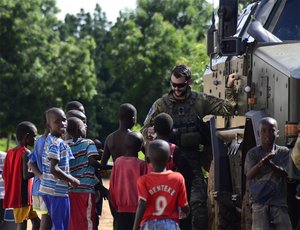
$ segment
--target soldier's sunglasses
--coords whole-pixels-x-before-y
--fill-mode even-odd
[[[170,85],[171,83],[172,87],[177,88],[175,87],[180,88],[182,88],[186,86],[187,85],[187,81],[183,83],[175,83],[171,81],[170,80]]]

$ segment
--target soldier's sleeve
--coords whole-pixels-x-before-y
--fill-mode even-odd
[[[143,126],[141,129],[141,132],[145,140],[149,139],[148,136],[147,132],[149,127],[153,126],[153,122],[155,117],[156,116],[160,113],[163,112],[162,99],[163,98],[161,98],[156,101],[155,101],[149,110],[149,111],[144,121]]]
[[[291,156],[292,160],[296,167],[300,170],[300,132],[297,139],[297,140],[293,149],[292,152]]]
[[[225,100],[211,95],[205,95],[205,106],[206,114],[204,115],[211,114],[216,115],[227,116],[234,115],[235,108],[237,103],[236,102],[236,97],[234,92],[234,88],[233,87],[231,88],[226,88],[225,93]]]

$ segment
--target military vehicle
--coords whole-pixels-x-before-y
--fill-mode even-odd
[[[280,136],[277,140],[277,144],[292,148],[298,135],[298,126],[300,118],[300,0],[264,0],[251,2],[238,16],[238,0],[220,0],[218,12],[218,28],[214,28],[214,16],[213,23],[208,32],[207,41],[207,52],[210,57],[209,67],[204,75],[204,92],[225,99],[225,81],[229,74],[236,73],[235,89],[238,103],[234,117],[218,117],[210,119],[213,156],[213,162],[210,172],[209,178],[210,216],[211,229],[250,229],[251,223],[251,217],[248,199],[246,179],[243,172],[243,167],[246,154],[249,149],[261,143],[257,135],[258,123],[263,116],[272,116],[278,121]],[[300,201],[295,199],[296,187],[299,182],[299,173],[290,161],[288,187],[288,203],[291,220],[294,228],[298,225],[299,230],[300,210]]]

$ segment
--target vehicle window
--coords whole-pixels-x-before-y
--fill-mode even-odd
[[[298,0],[287,0],[285,6],[275,27],[272,33],[280,39],[284,41],[291,40],[300,40],[300,16],[299,12],[300,6],[300,1]]]

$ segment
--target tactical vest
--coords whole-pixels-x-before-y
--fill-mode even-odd
[[[182,102],[173,100],[172,96],[168,94],[164,95],[162,98],[165,105],[166,112],[173,118],[173,131],[170,138],[172,142],[176,144],[182,148],[190,148],[197,149],[199,148],[199,144],[208,145],[209,140],[206,139],[210,137],[209,128],[205,128],[204,126],[208,126],[203,121],[198,115],[197,110],[195,104],[197,98],[197,94],[195,92],[191,92],[191,96]]]

